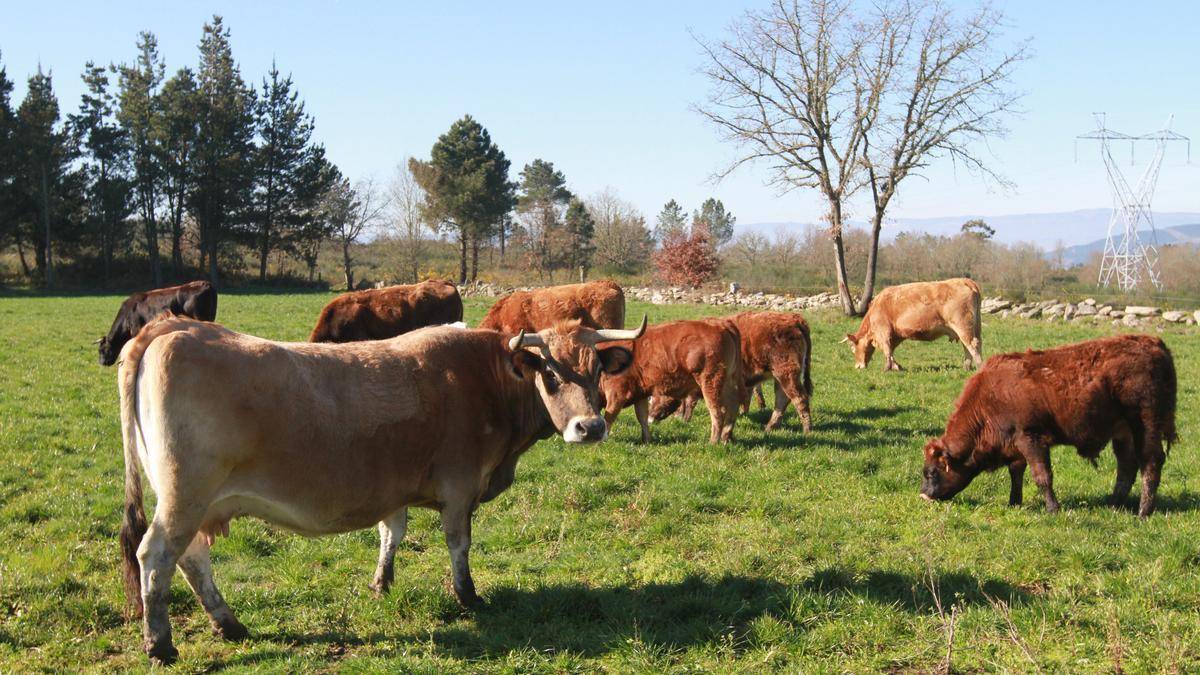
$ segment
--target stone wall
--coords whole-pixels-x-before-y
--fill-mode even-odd
[[[1194,325],[1200,322],[1200,311],[1163,310],[1153,306],[1124,306],[1098,302],[1091,298],[1075,303],[1052,300],[1027,303],[1021,303],[998,297],[986,297],[980,306],[983,313],[1004,318],[1014,317],[1037,320],[1088,323],[1110,322],[1114,325],[1136,326],[1157,323],[1172,323]],[[628,287],[624,288],[627,298],[654,304],[705,304],[750,309],[789,311],[798,311],[822,308],[840,308],[840,302],[836,293],[824,292],[809,296],[798,296],[759,292],[743,293],[734,284],[724,293],[673,287]],[[533,286],[515,287],[484,283],[463,286],[460,290],[463,296],[497,297],[518,290],[530,290]]]

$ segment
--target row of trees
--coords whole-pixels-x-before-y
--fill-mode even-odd
[[[183,67],[168,76],[153,33],[140,33],[134,63],[104,66],[88,61],[81,77],[86,87],[77,112],[62,118],[50,75],[41,71],[29,78],[26,96],[13,115],[9,98],[12,84],[0,68],[0,158],[0,224],[3,243],[16,247],[24,274],[36,283],[54,284],[54,255],[57,251],[97,257],[105,282],[110,279],[115,257],[136,247],[145,257],[153,283],[161,285],[167,264],[172,278],[185,276],[184,249],[197,250],[199,267],[217,281],[222,260],[239,258],[248,250],[255,254],[259,279],[265,279],[272,254],[282,252],[301,258],[313,269],[321,244],[353,217],[353,190],[312,137],[315,126],[289,76],[284,76],[274,64],[257,90],[244,80],[233,57],[228,29],[217,15],[202,30],[197,68]],[[35,253],[32,268],[26,259],[28,249]]]

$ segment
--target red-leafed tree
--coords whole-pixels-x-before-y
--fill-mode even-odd
[[[660,249],[651,256],[658,278],[665,283],[696,288],[715,277],[719,264],[709,233],[702,227],[693,227],[691,232],[678,232],[670,234],[665,238]]]

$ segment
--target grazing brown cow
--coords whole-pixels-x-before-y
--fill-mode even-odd
[[[962,343],[965,354],[964,366],[978,368],[982,363],[980,292],[978,285],[971,279],[957,278],[935,282],[917,282],[886,288],[874,298],[856,334],[847,334],[845,341],[850,342],[857,368],[866,368],[876,348],[881,349],[886,357],[886,370],[901,370],[893,355],[896,345],[907,339],[929,341],[945,336]]]
[[[1128,335],[1092,340],[1053,349],[993,356],[965,385],[942,436],[927,443],[921,496],[927,499],[949,499],[963,489],[978,473],[1008,465],[1011,478],[1010,505],[1022,503],[1022,480],[1027,464],[1050,513],[1060,509],[1053,490],[1049,451],[1052,445],[1074,445],[1081,456],[1093,461],[1110,440],[1117,460],[1117,476],[1111,499],[1117,505],[1127,497],[1140,467],[1143,480],[1139,516],[1151,515],[1165,455],[1164,446],[1175,442],[1176,375],[1172,356],[1160,338],[1143,335]]]
[[[480,324],[480,328],[488,328],[509,334],[514,334],[521,330],[531,332],[543,329],[559,321],[571,319],[579,320],[583,326],[596,329],[607,328],[618,329],[624,327],[625,315],[625,302],[623,289],[610,279],[577,284],[563,285],[525,291],[516,291],[498,300],[489,310]]]
[[[382,288],[348,292],[333,299],[322,309],[315,327],[309,337],[309,342],[346,342],[387,339],[422,327],[463,321],[463,304],[458,290],[450,281],[431,280],[412,285],[399,285]]]
[[[812,431],[810,401],[813,389],[810,372],[811,364],[811,339],[808,324],[800,314],[784,312],[745,312],[729,317],[717,317],[706,320],[719,323],[733,323],[740,335],[741,354],[745,384],[742,403],[743,413],[748,412],[750,392],[768,379],[773,379],[775,388],[774,411],[764,430],[770,431],[778,428],[790,402],[795,406],[805,432]],[[672,413],[681,403],[675,398],[655,396],[650,412],[651,421],[659,421]],[[694,393],[682,402],[681,415],[685,420],[689,419],[699,396]],[[764,406],[759,392],[760,407]]]
[[[152,322],[124,349],[119,382],[125,461],[125,515],[121,536],[128,594],[133,605],[143,607],[144,646],[151,659],[166,663],[175,660],[168,610],[171,580],[177,564],[218,632],[228,639],[245,637],[246,631],[219,593],[212,578],[209,549],[216,534],[227,532],[231,518],[253,516],[308,536],[356,530],[379,523],[384,536],[375,582],[390,583],[396,541],[404,535],[408,505],[438,509],[450,553],[454,595],[465,607],[479,603],[468,565],[472,512],[511,486],[518,457],[537,441],[559,432],[567,442],[599,442],[608,435],[600,412],[600,374],[618,374],[633,361],[629,348],[596,346],[616,339],[635,345],[639,331],[599,331],[568,323],[511,338],[493,331],[434,326],[388,340],[340,344],[278,343],[236,333],[219,326],[180,318]],[[151,523],[144,519],[141,468],[158,498]]]
[[[136,293],[128,297],[122,304],[108,334],[96,342],[99,346],[99,361],[101,365],[110,366],[114,364],[124,345],[138,333],[144,325],[165,312],[176,315],[189,317],[203,321],[215,321],[218,299],[217,291],[210,282],[201,280],[177,286]]]
[[[641,430],[641,442],[649,441],[649,397],[683,399],[696,392],[703,396],[711,418],[710,444],[732,440],[732,433],[743,391],[742,363],[737,328],[730,323],[722,324],[701,320],[687,320],[670,322],[650,327],[636,345],[629,345],[634,355],[633,364],[624,372],[603,377],[600,385],[606,401],[606,418],[610,426],[623,408],[633,404]]]

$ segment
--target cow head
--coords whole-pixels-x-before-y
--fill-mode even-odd
[[[946,500],[953,497],[968,485],[978,472],[978,468],[967,462],[969,450],[948,447],[942,438],[930,439],[924,449],[924,469],[920,494],[922,498],[929,500]]]
[[[604,440],[607,435],[607,426],[601,412],[601,398],[599,383],[602,374],[615,375],[625,370],[634,361],[631,350],[619,346],[600,348],[601,343],[619,340],[635,340],[645,332],[647,322],[644,316],[640,327],[634,330],[594,329],[581,327],[577,321],[565,323],[533,334],[522,332],[510,340],[512,370],[517,377],[533,381],[553,424],[567,442],[594,442]]]
[[[868,335],[860,336],[853,334],[847,334],[843,342],[849,343],[852,352],[855,358],[855,367],[858,369],[865,369],[868,365],[875,350],[875,346],[872,338]]]
[[[93,343],[98,345],[99,363],[104,366],[112,366],[116,361],[119,355],[121,345],[114,345],[113,341],[110,336],[104,336]]]

